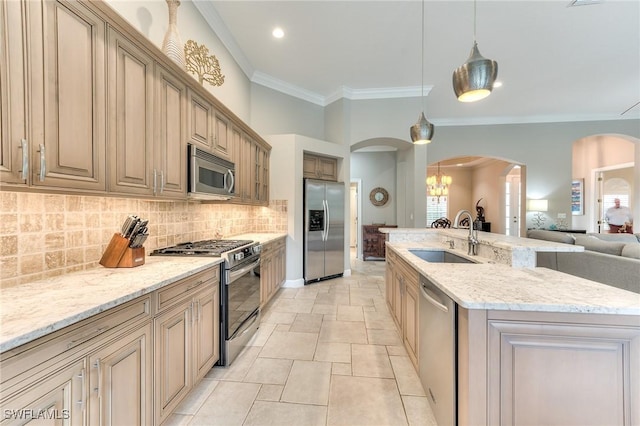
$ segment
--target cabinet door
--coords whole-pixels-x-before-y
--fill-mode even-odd
[[[386,259],[385,276],[385,290],[387,305],[391,313],[393,309],[394,286],[395,272],[395,264],[393,260],[389,258]]]
[[[154,158],[153,147],[152,111],[153,103],[153,60],[133,43],[114,30],[109,30],[109,39],[109,130],[110,191],[137,194],[152,194],[154,189],[153,162]]]
[[[81,425],[85,424],[86,378],[85,359],[83,358],[65,367],[58,372],[35,384],[11,400],[3,401],[2,420],[2,425],[37,425],[48,424]]]
[[[192,91],[188,91],[188,134],[190,142],[208,151],[212,151],[214,134],[213,122],[214,110],[212,104]]]
[[[219,343],[220,315],[219,286],[216,286],[196,296],[194,306],[194,314],[196,319],[194,329],[194,352],[195,382],[205,376],[219,358]]]
[[[241,147],[242,150],[240,164],[236,163],[238,180],[238,194],[240,197],[241,201],[249,203],[252,201],[252,179],[254,163],[254,158],[252,155],[252,151],[253,143],[250,137],[242,132]]]
[[[303,177],[310,178],[318,178],[317,172],[317,168],[318,158],[311,155],[305,154],[303,157]]]
[[[89,424],[102,425],[145,425],[152,424],[152,369],[151,324],[149,323],[134,331],[129,332],[96,352],[89,357],[91,372],[89,381],[90,385]]]
[[[25,16],[25,3],[16,1],[2,1],[0,5],[0,183],[11,183],[26,184],[28,179],[29,153],[26,113],[27,104],[26,93],[26,86],[25,57],[27,52],[22,33]]]
[[[33,120],[32,133],[31,172],[33,185],[92,190],[106,190],[105,125],[106,121],[105,96],[105,23],[80,2],[44,1],[46,2],[29,2],[33,12],[30,29],[35,42],[31,46]],[[42,23],[36,27],[38,15],[35,11],[37,4],[42,6]],[[35,48],[38,44],[43,50]]]
[[[317,165],[319,178],[326,180],[337,181],[337,159],[331,158],[319,157]]]
[[[393,290],[392,311],[392,315],[398,329],[398,330],[402,331],[402,302],[404,290],[404,286],[403,277],[397,267],[396,269],[393,281]]]
[[[403,317],[403,341],[414,367],[417,368],[418,352],[419,327],[418,326],[419,314],[418,307],[419,299],[418,290],[416,285],[417,283],[405,278],[404,284],[405,282],[402,313]]]
[[[488,382],[489,410],[489,424],[517,425],[521,424],[574,425],[625,425],[638,424],[638,397],[635,392],[639,389],[638,364],[631,361],[640,348],[640,329],[636,327],[616,327],[608,325],[592,325],[553,323],[538,321],[490,321],[488,322],[489,344]]]
[[[155,158],[154,174],[156,178],[155,196],[184,198],[186,194],[186,182],[187,176],[186,163],[186,88],[185,84],[159,65],[156,66],[157,95],[155,104],[157,108],[157,114],[155,122],[156,135],[154,144]]]
[[[192,372],[191,368],[192,348],[191,332],[192,328],[192,302],[176,305],[178,306],[154,318],[154,375],[155,379],[154,390],[155,415],[154,424],[161,424],[192,387]]]
[[[228,119],[224,115],[217,111],[214,111],[214,121],[215,119],[214,128],[215,132],[213,142],[213,150],[215,155],[231,161],[233,149],[232,136],[230,136],[230,124]]]

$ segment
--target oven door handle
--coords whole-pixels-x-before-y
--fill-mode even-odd
[[[230,284],[236,280],[236,279],[245,274],[251,270],[259,266],[260,264],[260,259],[259,259],[254,262],[238,270],[233,271],[229,270],[229,279],[228,284]]]

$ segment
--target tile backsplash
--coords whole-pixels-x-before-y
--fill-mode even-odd
[[[7,287],[73,271],[96,267],[113,234],[119,231],[122,223],[130,213],[149,220],[149,237],[145,244],[147,254],[154,249],[182,242],[213,238],[217,235],[227,238],[243,233],[254,232],[287,232],[287,200],[272,200],[268,207],[174,201],[162,201],[92,196],[45,194],[0,191],[0,287]]]

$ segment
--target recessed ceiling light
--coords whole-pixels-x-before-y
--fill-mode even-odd
[[[274,37],[279,39],[284,37],[284,32],[282,28],[278,27],[277,27],[273,29],[272,34]]]

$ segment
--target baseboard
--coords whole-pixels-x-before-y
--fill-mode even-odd
[[[287,280],[283,283],[281,287],[286,288],[300,288],[304,287],[304,280],[305,279],[301,278],[299,279],[291,280]]]

